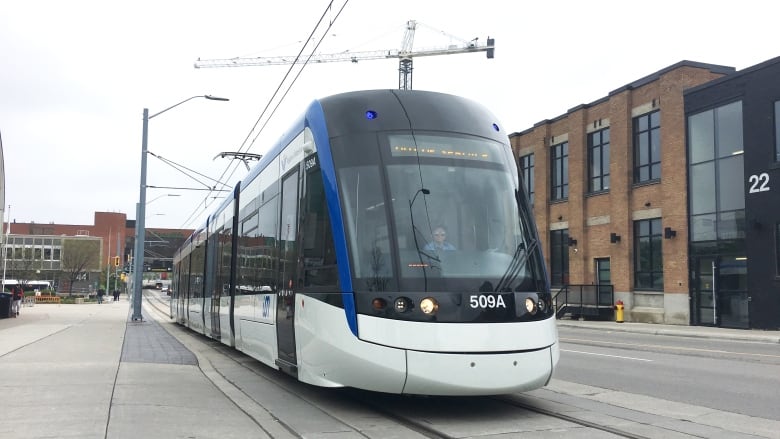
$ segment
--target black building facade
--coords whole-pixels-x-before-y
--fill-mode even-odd
[[[691,324],[741,328],[780,329],[780,56],[689,90],[684,93],[687,136],[687,149]]]

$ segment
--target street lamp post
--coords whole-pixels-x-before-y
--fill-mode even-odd
[[[142,287],[145,231],[146,181],[147,174],[148,130],[148,121],[153,118],[195,98],[205,98],[210,100],[223,101],[227,101],[230,99],[206,95],[197,95],[186,99],[163,110],[150,116],[147,107],[143,111],[142,146],[140,188],[139,202],[137,208],[134,264],[133,291],[133,310],[132,321],[139,321],[143,320],[141,311],[142,303]]]

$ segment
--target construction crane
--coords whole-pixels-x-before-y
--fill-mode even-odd
[[[406,90],[412,90],[412,72],[413,58],[417,57],[477,52],[485,51],[488,59],[494,58],[495,39],[488,37],[486,43],[480,43],[477,38],[445,47],[414,50],[412,48],[415,34],[418,24],[416,20],[409,20],[406,24],[406,29],[400,49],[353,52],[348,51],[332,54],[315,54],[309,59],[287,56],[240,58],[198,60],[194,63],[195,68],[262,66],[301,64],[308,62],[323,63],[336,62],[349,62],[356,63],[360,61],[397,58],[399,62],[399,89]]]

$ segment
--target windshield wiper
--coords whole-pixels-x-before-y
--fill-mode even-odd
[[[520,242],[506,271],[501,278],[494,290],[496,292],[501,292],[514,282],[521,270],[526,264],[531,254],[535,250],[538,245],[538,239],[534,239],[526,246],[526,242]],[[526,250],[522,254],[522,259],[520,256],[522,250]]]
[[[439,258],[428,253],[420,249],[417,234],[421,233],[416,226],[414,220],[413,205],[417,197],[421,193],[424,195],[429,195],[431,191],[425,188],[420,188],[409,202],[410,216],[414,243],[416,251],[417,251],[420,263],[420,267],[423,271],[424,285],[424,291],[427,291],[427,277],[426,264],[423,260],[423,256],[425,256],[431,261],[440,262]],[[436,268],[433,264],[430,268]]]

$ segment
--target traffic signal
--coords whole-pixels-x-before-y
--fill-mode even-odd
[[[118,256],[116,256],[112,259],[114,259],[114,266],[117,267],[119,266],[120,262],[120,257]]]

